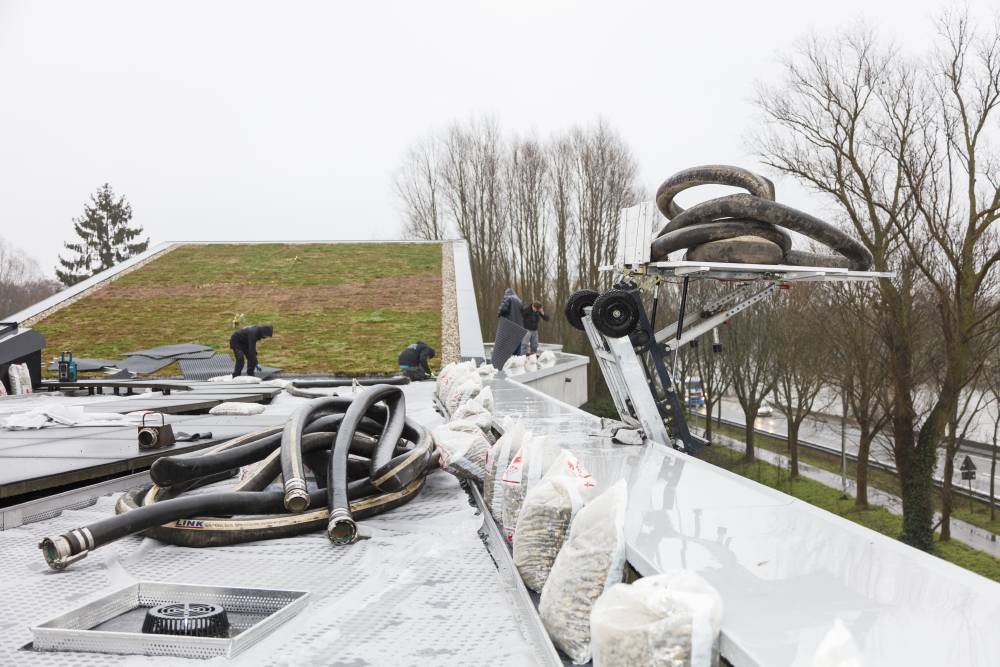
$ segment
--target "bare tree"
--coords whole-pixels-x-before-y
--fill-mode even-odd
[[[885,346],[872,319],[878,296],[876,290],[868,285],[848,283],[831,287],[828,291],[825,321],[829,327],[832,353],[830,384],[841,388],[850,417],[858,425],[859,436],[855,478],[856,482],[855,506],[863,509],[868,507],[868,468],[872,444],[886,426],[890,415],[887,403],[888,388]]]
[[[773,308],[771,302],[765,301],[758,306],[743,313],[728,322],[725,330],[724,343],[726,350],[724,357],[727,373],[738,401],[744,413],[746,446],[744,460],[753,461],[755,457],[755,423],[761,404],[773,392],[775,385],[774,360],[778,351],[771,330]]]
[[[694,365],[700,380],[705,403],[705,439],[711,441],[713,428],[712,423],[713,410],[721,401],[731,382],[727,366],[722,356],[726,351],[724,347],[721,352],[714,351],[711,337],[706,335],[694,352]],[[717,295],[720,291],[717,285],[708,281],[701,281],[701,297],[705,302],[708,295]]]
[[[806,283],[789,291],[775,306],[771,326],[774,344],[778,351],[774,356],[774,385],[775,407],[785,416],[791,479],[799,477],[798,437],[801,426],[806,417],[812,412],[815,401],[825,383],[831,358],[826,324],[820,318],[823,309],[817,308],[814,300],[821,290]]]
[[[393,184],[394,190],[403,207],[403,213],[405,217],[404,234],[408,237],[424,240],[442,240],[447,238],[446,218],[443,214],[441,192],[442,188],[439,162],[440,140],[436,135],[430,135],[410,148],[405,155],[402,166],[397,170]]]
[[[551,241],[549,218],[551,211],[548,189],[550,185],[548,158],[546,153],[537,141],[513,139],[508,150],[508,158],[505,163],[505,179],[506,215],[508,219],[510,258],[514,275],[522,296],[527,301],[544,298],[549,288]]]
[[[0,237],[0,317],[6,317],[46,298],[60,289],[59,283],[44,277],[37,262]]]

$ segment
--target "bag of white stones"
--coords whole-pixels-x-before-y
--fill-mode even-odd
[[[521,447],[525,438],[525,430],[523,424],[508,418],[503,425],[503,434],[490,448],[487,455],[486,472],[483,484],[483,495],[484,501],[492,516],[498,523],[502,521],[503,502],[502,477],[508,466],[512,457]]]
[[[471,374],[476,374],[476,367],[474,362],[470,361],[469,362],[453,363],[447,364],[439,373],[436,380],[436,391],[439,398],[443,401],[447,395],[450,388],[458,382],[466,378]]]
[[[546,437],[526,435],[520,449],[511,460],[501,478],[501,487],[503,495],[502,524],[504,535],[508,542],[512,541],[525,496],[529,489],[541,480],[544,472],[552,465],[561,450]]]
[[[479,376],[475,374],[467,375],[467,376],[454,385],[450,387],[444,400],[444,404],[449,415],[455,414],[457,410],[469,400],[476,397],[482,391],[483,387],[482,382]]]
[[[594,479],[570,451],[562,450],[556,460],[538,483],[528,490],[524,498],[513,536],[513,561],[526,586],[536,592],[540,592],[545,584],[557,555],[564,542],[572,520],[594,487]]]
[[[474,422],[480,429],[491,444],[496,440],[493,430],[493,417],[492,412],[493,400],[491,387],[484,387],[475,397],[468,400],[455,411],[452,416],[452,421],[464,420]]]
[[[571,523],[569,535],[557,556],[541,593],[539,612],[544,626],[554,644],[575,664],[587,663],[591,657],[590,615],[594,603],[603,592],[622,580],[625,561],[624,519],[627,500],[626,482],[621,480],[582,508]]]
[[[473,479],[481,483],[485,479],[487,454],[491,444],[478,425],[470,421],[456,420],[435,427],[431,433],[441,458],[441,465],[445,470],[458,477]]]
[[[594,667],[711,667],[718,664],[718,642],[722,613],[722,601],[717,591],[700,576],[690,571],[676,570],[640,579],[632,584],[615,584],[594,603],[591,619],[591,632]]]

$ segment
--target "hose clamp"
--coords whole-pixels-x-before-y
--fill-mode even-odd
[[[284,506],[288,512],[299,513],[304,512],[309,506],[309,497],[305,480],[298,478],[294,478],[285,482]]]
[[[330,518],[327,529],[327,535],[331,542],[336,545],[347,545],[352,544],[358,540],[358,535],[357,524],[353,519],[349,510],[342,508],[338,508],[331,511]]]
[[[42,551],[48,565],[53,569],[58,571],[64,569],[73,563],[82,559],[88,555],[89,550],[85,549],[75,554],[72,553],[72,548],[68,540],[63,536],[58,536],[54,538],[45,538],[38,546]]]

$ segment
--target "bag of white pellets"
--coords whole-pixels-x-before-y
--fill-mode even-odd
[[[449,415],[454,414],[458,409],[462,405],[467,401],[477,396],[483,388],[481,381],[477,375],[470,375],[457,384],[450,388],[444,402]]]
[[[521,447],[511,460],[501,478],[501,487],[503,495],[502,524],[503,533],[508,542],[512,541],[525,496],[530,487],[538,483],[560,450],[554,447],[548,438],[526,435]]]
[[[30,375],[26,364],[11,364],[8,369],[8,376],[11,388],[11,395],[22,395],[32,393],[32,385]]]
[[[570,452],[563,450],[557,459],[538,483],[530,488],[525,495],[513,536],[513,561],[526,586],[536,592],[540,592],[545,584],[557,555],[563,544],[574,516],[583,505],[587,497],[594,487],[594,479]]]
[[[488,451],[483,493],[485,503],[496,521],[502,522],[503,496],[501,479],[509,464],[512,456],[520,449],[525,437],[525,430],[523,424],[507,419],[503,427],[503,434]]]
[[[477,425],[469,421],[453,421],[439,426],[433,430],[432,435],[441,458],[441,467],[458,477],[473,479],[480,482],[484,481],[487,454],[491,444]]]
[[[448,390],[454,385],[471,374],[476,374],[476,367],[473,361],[458,363],[451,363],[445,366],[440,372],[437,377],[436,384],[436,389],[438,397],[444,400],[448,393]]]
[[[582,508],[572,521],[568,538],[558,554],[541,593],[539,612],[545,628],[556,647],[563,651],[574,664],[583,664],[591,659],[591,640],[590,617],[593,604],[603,592],[615,584],[621,582],[625,563],[625,549],[624,526],[627,492],[626,482],[621,480]]]
[[[631,584],[615,584],[594,603],[591,619],[591,638],[594,667],[630,667],[634,665],[657,667],[711,667],[718,664],[717,642],[721,626],[722,600],[717,591],[700,576],[690,571],[676,570],[638,580]]]

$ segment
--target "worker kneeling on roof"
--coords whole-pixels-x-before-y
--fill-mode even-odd
[[[428,379],[432,375],[428,364],[428,360],[436,355],[435,350],[422,340],[408,346],[402,351],[398,357],[398,363],[404,375],[415,381]]]
[[[251,376],[255,375],[255,371],[259,368],[257,359],[256,344],[260,339],[273,337],[273,327],[269,325],[261,325],[241,328],[233,333],[230,338],[230,346],[234,353],[236,361],[233,376],[237,377],[242,373],[245,360],[247,365],[247,375]]]

